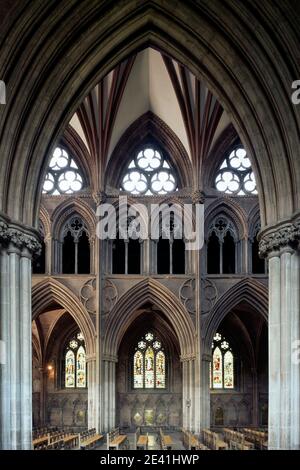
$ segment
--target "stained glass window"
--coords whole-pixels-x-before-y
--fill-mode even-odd
[[[149,346],[146,351],[145,356],[145,388],[154,388],[154,353],[153,348]]]
[[[214,337],[212,345],[212,364],[210,364],[209,371],[210,388],[217,389],[234,389],[234,359],[232,351],[229,343],[221,334],[217,332]]]
[[[144,385],[143,382],[144,373],[143,368],[143,364],[144,360],[142,352],[138,350],[134,355],[134,388],[143,388]]]
[[[77,351],[77,362],[76,369],[77,367],[76,378],[76,384],[77,388],[85,388],[86,386],[86,364],[85,351],[83,347],[84,346],[80,346]]]
[[[84,388],[87,386],[86,367],[86,357],[84,337],[80,331],[75,336],[69,339],[66,347],[65,358],[65,388]]]
[[[52,154],[43,186],[43,194],[53,195],[66,194],[71,194],[82,189],[83,185],[83,179],[75,162],[64,148],[60,147],[56,147]]]
[[[159,351],[156,356],[156,388],[165,388],[165,355],[163,351]]]
[[[227,351],[224,356],[224,388],[232,388],[234,387],[233,378],[233,356],[231,351]]]
[[[236,147],[225,159],[220,167],[215,180],[216,189],[227,194],[246,195],[257,195],[256,183],[250,160],[247,155],[246,150],[242,147]]]
[[[169,164],[163,157],[161,151],[152,146],[147,146],[139,151],[132,161],[130,163],[122,180],[121,189],[132,194],[141,195],[153,195],[158,194],[163,195],[177,190],[177,182]]]
[[[218,346],[214,351],[213,356],[213,388],[221,388],[223,387],[222,366],[222,355],[221,351]]]
[[[138,389],[162,389],[166,388],[166,360],[161,341],[156,338],[153,333],[147,332],[143,338],[137,343],[137,347],[133,357],[133,388]]]
[[[69,349],[66,354],[65,359],[65,387],[68,388],[74,388],[75,386],[75,356],[72,350]]]

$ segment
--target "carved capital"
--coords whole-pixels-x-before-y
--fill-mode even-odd
[[[205,195],[203,191],[199,190],[194,190],[191,195],[192,202],[195,204],[204,204],[205,200]]]
[[[287,250],[292,251],[297,249],[299,245],[300,235],[300,217],[298,216],[293,219],[289,221],[282,223],[270,228],[263,230],[259,235],[259,253],[261,257],[270,257],[275,255],[279,256],[283,252]]]
[[[107,196],[105,192],[101,191],[97,192],[94,192],[92,195],[93,199],[97,206],[106,202],[107,198]]]
[[[186,354],[188,355],[184,355],[180,356],[180,361],[183,362],[189,362],[195,360],[195,355],[193,354]]]
[[[31,255],[39,255],[41,250],[40,236],[37,230],[26,227],[14,222],[12,222],[7,218],[0,215],[0,243],[5,246],[11,246],[20,251],[24,250],[28,250]]]

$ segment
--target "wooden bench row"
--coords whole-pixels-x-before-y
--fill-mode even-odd
[[[242,432],[235,431],[229,428],[223,428],[223,431],[224,441],[228,443],[229,445],[229,449],[232,450],[254,450],[255,447],[253,443],[246,440],[246,438],[245,434],[241,433]]]
[[[95,427],[91,429],[80,433],[79,441],[79,445],[80,449],[85,450],[91,449],[92,448],[103,439],[103,435],[97,433]]]
[[[212,431],[208,429],[205,429],[202,431],[203,435],[203,441],[206,446],[213,450],[228,450],[228,444],[224,442],[225,441],[220,438],[219,434]]]
[[[139,426],[136,430],[135,435],[135,449],[138,450],[147,450],[148,448],[148,433],[145,435],[144,436],[141,432],[141,428]]]
[[[253,443],[260,449],[267,449],[268,447],[268,433],[269,432],[260,430],[249,428],[243,428],[243,430],[242,430],[245,435],[247,440]]]
[[[210,450],[209,448],[202,443],[200,441],[193,433],[189,431],[182,428],[183,442],[184,447],[189,450]]]
[[[107,434],[107,448],[108,450],[113,449],[117,450],[122,449],[129,449],[129,443],[127,435],[121,434],[120,435],[120,430],[119,428],[115,428],[115,429],[108,433]]]
[[[172,450],[173,446],[173,441],[170,435],[165,435],[162,430],[161,427],[159,431],[160,442],[162,450]]]

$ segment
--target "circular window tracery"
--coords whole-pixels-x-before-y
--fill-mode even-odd
[[[147,146],[137,154],[137,155],[130,163],[121,184],[121,189],[132,194],[139,195],[163,195],[177,190],[177,182],[168,162],[164,159],[159,151],[153,147]]]
[[[238,147],[231,152],[230,155],[225,158],[219,170],[215,179],[215,185],[217,190],[228,194],[243,195],[257,195],[256,181],[252,170],[251,163],[244,148]]]
[[[75,162],[71,157],[66,150],[61,147],[56,147],[51,157],[43,187],[43,194],[53,195],[66,194],[71,194],[80,190],[83,188],[83,179],[79,172],[79,169]]]

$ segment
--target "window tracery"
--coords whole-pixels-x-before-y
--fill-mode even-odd
[[[138,389],[162,389],[166,388],[166,360],[164,350],[163,350],[161,341],[154,337],[153,333],[149,332],[138,342],[133,358],[133,388]]]
[[[226,157],[219,169],[215,179],[215,185],[217,190],[224,193],[244,196],[245,195],[257,195],[257,190],[255,178],[251,165],[251,163],[246,151],[243,147],[237,147]]]
[[[177,190],[177,180],[169,164],[156,147],[152,146],[147,146],[138,152],[134,159],[131,161],[122,180],[121,189],[132,194],[139,195],[162,195],[170,193]]]
[[[78,167],[74,160],[64,148],[57,146],[53,152],[47,171],[43,186],[43,194],[51,195],[70,194],[79,191],[83,188],[83,180]]]

